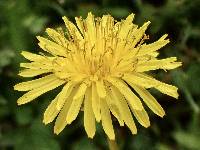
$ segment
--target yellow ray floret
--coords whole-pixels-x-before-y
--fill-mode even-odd
[[[73,100],[73,97],[77,91],[78,87],[76,87],[78,86],[74,87],[68,98],[65,101],[65,103],[62,110],[60,112],[57,118],[56,119],[55,125],[54,128],[54,133],[58,134],[64,129],[67,124],[67,116],[69,112],[69,110]],[[54,109],[56,109],[56,105],[54,105]],[[44,119],[45,121],[45,117],[44,115]]]
[[[92,108],[97,122],[100,122],[101,118],[100,107],[100,97],[98,96],[95,83],[92,83],[92,92],[91,96],[92,100]]]
[[[91,93],[92,88],[90,88],[92,87],[88,88],[85,96],[84,107],[84,125],[86,132],[88,136],[88,137],[93,138],[95,134],[96,129],[95,118],[94,113],[92,109],[92,100]]]
[[[16,84],[13,88],[18,91],[23,91],[27,92],[16,101],[19,105],[24,104],[36,99],[41,95],[62,85],[63,87],[59,94],[51,101],[44,114],[43,122],[47,124],[55,120],[54,133],[59,134],[67,125],[72,123],[77,117],[80,111],[84,111],[84,128],[89,138],[93,138],[96,131],[96,121],[102,124],[104,130],[109,139],[114,140],[115,134],[112,120],[112,116],[116,118],[120,126],[127,126],[130,130],[132,134],[137,134],[137,129],[133,117],[143,126],[147,128],[150,124],[148,113],[143,106],[143,102],[156,114],[162,118],[166,113],[156,99],[152,96],[148,90],[150,88],[154,88],[161,92],[174,98],[178,98],[177,87],[161,82],[146,74],[157,69],[170,70],[177,68],[183,64],[177,61],[177,57],[163,58],[156,58],[159,54],[159,49],[170,43],[166,33],[155,42],[146,44],[146,40],[150,38],[145,33],[150,23],[150,20],[140,27],[133,23],[134,14],[130,14],[125,20],[117,21],[110,15],[104,15],[101,17],[95,17],[92,13],[88,13],[87,18],[75,17],[76,24],[70,21],[67,17],[63,17],[65,25],[65,29],[59,28],[55,29],[47,28],[46,31],[48,38],[37,36],[38,44],[44,52],[37,54],[25,51],[21,53],[29,62],[19,64],[23,68],[18,75],[25,77],[36,77],[32,80]]]

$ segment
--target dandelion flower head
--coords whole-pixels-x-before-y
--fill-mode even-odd
[[[116,119],[120,126],[127,126],[133,134],[137,134],[137,129],[133,119],[133,115],[141,125],[145,127],[149,127],[150,123],[148,115],[143,106],[144,103],[158,116],[163,117],[165,113],[162,107],[147,89],[154,88],[162,93],[178,99],[177,87],[159,81],[147,74],[150,71],[159,69],[168,70],[181,66],[181,62],[177,62],[175,57],[160,59],[156,58],[159,54],[158,50],[168,43],[167,35],[163,35],[160,39],[150,44],[144,43],[149,37],[144,33],[151,22],[146,22],[143,26],[139,27],[135,24],[133,24],[134,14],[130,14],[125,20],[115,21],[113,17],[109,15],[103,15],[103,17],[94,17],[93,13],[88,13],[87,18],[75,17],[76,25],[63,16],[66,28],[63,30],[60,28],[56,29],[46,28],[48,38],[38,36],[40,49],[44,50],[44,54],[34,54],[26,51],[22,51],[22,55],[31,62],[27,63],[21,63],[20,66],[25,69],[20,71],[19,75],[23,77],[38,77],[38,79],[20,83],[14,86],[15,90],[27,92],[16,101],[19,105],[27,103],[35,99],[41,95],[62,85],[63,87],[61,91],[51,102],[45,112],[43,121],[46,125],[55,119],[54,131],[57,135],[64,129],[66,125],[71,124],[77,117],[79,112],[83,109],[84,115],[84,127],[88,137],[93,138],[96,130],[96,122],[100,122],[105,132],[109,139],[114,140],[115,135],[112,123],[112,114]]]

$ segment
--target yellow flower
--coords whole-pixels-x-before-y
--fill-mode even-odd
[[[132,23],[134,17],[133,13],[125,19],[117,23],[111,15],[105,15],[101,18],[95,18],[92,13],[89,13],[86,19],[76,17],[76,26],[65,17],[63,17],[67,31],[60,28],[56,30],[48,28],[46,31],[49,37],[48,39],[43,37],[38,36],[39,46],[47,53],[39,55],[24,51],[21,53],[25,58],[31,61],[30,63],[21,63],[20,66],[24,68],[18,75],[25,77],[33,77],[41,75],[39,79],[20,83],[14,86],[14,89],[20,91],[29,91],[17,100],[18,105],[27,103],[35,99],[41,95],[62,85],[64,86],[61,92],[51,102],[44,114],[44,118],[43,122],[47,124],[51,122],[56,118],[54,131],[57,135],[64,129],[66,125],[71,124],[76,118],[82,106],[84,113],[84,126],[88,137],[93,138],[96,130],[96,121],[102,123],[103,128],[109,139],[114,140],[115,136],[111,118],[111,113],[115,116],[121,126],[127,125],[133,134],[137,134],[137,130],[134,121],[132,117],[132,113],[141,125],[145,127],[150,126],[149,117],[143,106],[141,100],[156,114],[162,118],[165,114],[164,110],[152,95],[148,92],[147,88],[154,88],[167,95],[178,98],[177,87],[163,83],[146,74],[148,71],[160,69],[167,70],[173,69],[181,66],[181,62],[176,62],[176,57],[172,57],[164,59],[157,59],[159,49],[169,43],[166,34],[153,43],[149,44],[144,43],[148,37],[145,32],[150,22],[146,22],[141,28]]]

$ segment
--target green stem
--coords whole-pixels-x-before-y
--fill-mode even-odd
[[[108,137],[107,140],[109,145],[109,149],[112,150],[119,150],[118,147],[118,146],[115,140],[110,140]]]
[[[199,111],[199,106],[198,105],[194,100],[191,94],[187,88],[185,90],[184,88],[184,93],[186,97],[186,99],[192,108],[195,113],[198,114],[200,110]]]

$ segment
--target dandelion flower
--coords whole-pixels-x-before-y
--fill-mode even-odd
[[[159,69],[168,70],[181,66],[181,62],[177,62],[175,57],[160,59],[156,58],[159,54],[158,50],[168,43],[167,35],[163,35],[160,39],[150,44],[146,44],[145,41],[149,37],[144,33],[150,23],[149,21],[140,27],[133,24],[134,14],[130,14],[126,19],[119,22],[115,21],[113,17],[109,15],[105,15],[101,18],[95,18],[92,13],[88,13],[87,18],[75,17],[76,25],[74,24],[65,17],[63,17],[66,27],[66,31],[59,28],[55,30],[50,28],[45,29],[49,38],[38,37],[40,49],[44,50],[44,54],[35,54],[25,51],[21,52],[23,56],[31,62],[27,63],[22,63],[19,65],[25,69],[18,74],[23,77],[32,77],[39,76],[40,78],[25,82],[20,83],[14,86],[14,89],[20,91],[28,91],[17,100],[18,105],[27,103],[35,99],[41,95],[62,85],[63,87],[61,91],[51,102],[44,114],[43,122],[47,124],[51,122],[56,118],[54,131],[57,135],[64,129],[66,125],[71,124],[77,117],[79,112],[83,107],[84,115],[84,127],[88,137],[93,138],[96,130],[96,121],[101,123],[103,128],[109,139],[114,140],[115,135],[112,123],[111,114],[116,118],[121,126],[125,125],[131,130],[132,134],[136,134],[137,130],[133,118],[132,114],[142,126],[146,127],[150,126],[149,117],[142,104],[145,104],[156,114],[162,118],[165,114],[164,110],[154,97],[149,92],[147,89],[154,88],[163,93],[178,99],[177,87],[161,82],[146,74],[150,71]]]

